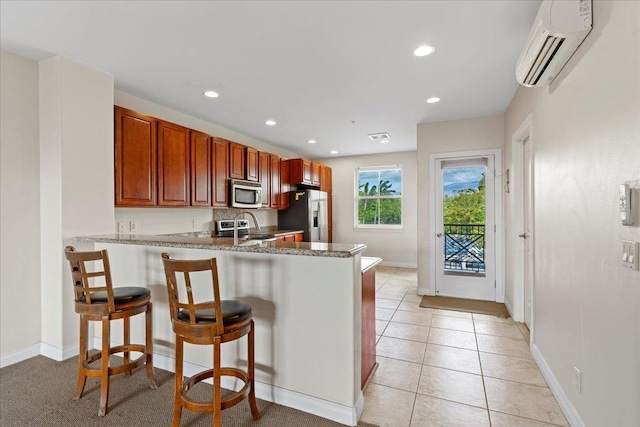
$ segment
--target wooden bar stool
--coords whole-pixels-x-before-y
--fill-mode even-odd
[[[87,377],[100,377],[100,399],[98,415],[104,416],[107,409],[110,376],[122,373],[130,375],[132,370],[146,363],[146,371],[151,388],[156,390],[157,386],[154,374],[152,356],[152,304],[150,300],[150,290],[143,287],[112,287],[109,259],[106,250],[99,251],[77,252],[73,246],[66,246],[65,251],[66,257],[70,264],[75,294],[75,310],[80,316],[80,352],[78,360],[78,381],[73,399],[77,401],[82,395]],[[130,344],[130,317],[145,312],[145,324],[146,344]],[[102,321],[101,351],[89,356],[88,344],[88,321]],[[110,347],[110,320],[124,319],[124,345]],[[109,355],[122,352],[124,356],[123,364],[116,366],[109,366]],[[130,360],[130,352],[141,352],[141,356],[134,360]],[[100,358],[100,367],[89,365]],[[87,270],[87,263],[93,264],[93,268]],[[104,283],[96,284],[97,280]]]
[[[251,412],[254,420],[260,419],[255,397],[254,326],[251,306],[241,301],[227,300],[220,300],[216,258],[199,260],[172,260],[166,252],[162,256],[166,275],[170,314],[176,339],[175,396],[173,426],[179,426],[183,406],[191,411],[213,413],[213,426],[218,427],[222,425],[221,411],[237,404],[248,396]],[[213,369],[198,373],[184,382],[183,373],[183,342],[205,345],[213,345]],[[221,367],[220,355],[222,343],[236,340],[248,334],[248,366],[247,371],[229,367]],[[198,302],[194,294],[191,273],[210,271],[213,285],[213,301]],[[198,383],[209,378],[213,378],[213,396],[211,401],[207,402],[196,401],[188,396],[188,391]],[[232,376],[245,382],[242,389],[227,396],[223,399],[221,395],[221,376]],[[177,273],[182,273],[184,280],[178,280]]]

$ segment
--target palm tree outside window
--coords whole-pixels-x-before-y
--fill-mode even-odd
[[[356,214],[356,227],[367,228],[373,227],[378,228],[398,228],[402,226],[402,168],[398,165],[356,169],[356,202],[355,206]]]

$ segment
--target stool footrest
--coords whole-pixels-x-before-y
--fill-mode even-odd
[[[191,377],[184,384],[180,396],[183,406],[188,409],[195,412],[214,412],[215,410],[213,402],[204,402],[193,400],[187,396],[188,391],[199,382],[213,377],[215,371],[211,369],[199,373]],[[242,401],[249,394],[251,383],[247,372],[241,370],[236,368],[226,367],[220,368],[220,376],[231,376],[239,379],[244,382],[244,386],[238,391],[230,394],[221,400],[221,409],[227,409]]]
[[[113,347],[109,349],[109,355],[124,352],[138,352],[142,353],[139,357],[134,360],[132,360],[128,363],[108,368],[108,374],[109,376],[131,371],[136,368],[143,365],[147,360],[146,349],[144,345],[130,344],[132,345],[121,345]],[[90,377],[101,377],[101,366],[90,366],[90,364],[102,358],[102,350],[88,357],[82,364],[85,374]]]

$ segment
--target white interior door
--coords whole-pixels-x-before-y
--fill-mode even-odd
[[[531,331],[532,305],[533,255],[532,253],[533,239],[531,223],[531,198],[532,194],[531,187],[531,163],[530,142],[528,137],[523,143],[523,233],[519,236],[524,239],[524,258],[523,262],[524,286],[524,319],[527,326]]]
[[[458,158],[440,159],[436,160],[435,189],[435,295],[484,300],[496,301],[495,190],[495,159],[492,154],[469,158]]]

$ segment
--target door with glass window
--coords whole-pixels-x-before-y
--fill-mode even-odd
[[[435,285],[436,295],[496,301],[495,261],[494,156],[488,155],[472,158],[437,159],[435,222],[436,243],[435,252],[436,281]]]

